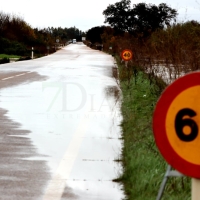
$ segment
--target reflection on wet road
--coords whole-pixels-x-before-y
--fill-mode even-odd
[[[42,58],[30,61],[6,64],[0,66],[0,102],[1,130],[0,134],[1,140],[1,153],[0,189],[3,199],[22,199],[63,200],[68,199],[73,200],[120,200],[124,197],[122,189],[120,185],[111,180],[117,178],[121,170],[121,165],[114,160],[119,159],[121,150],[121,136],[120,123],[121,119],[120,110],[120,93],[116,79],[116,68],[114,68],[114,61],[112,57],[99,51],[92,50],[82,44],[72,44],[52,55]]]

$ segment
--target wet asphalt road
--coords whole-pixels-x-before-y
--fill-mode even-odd
[[[122,146],[120,138],[121,136],[120,123],[121,119],[120,108],[120,91],[116,80],[113,76],[116,72],[113,57],[102,52],[90,49],[81,43],[72,44],[53,54],[42,58],[29,61],[24,61],[0,65],[0,178],[0,199],[5,200],[61,200],[120,200],[124,197],[122,187],[111,180],[117,178],[121,170],[121,165],[114,160],[119,160]]]

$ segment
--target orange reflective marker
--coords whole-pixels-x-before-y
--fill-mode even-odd
[[[124,61],[128,61],[132,59],[133,55],[132,51],[128,49],[126,49],[122,51],[121,56]]]
[[[159,150],[163,156],[169,164],[180,172],[188,176],[195,178],[200,178],[200,72],[195,72],[186,75],[178,79],[165,89],[158,102],[155,109],[153,119],[153,128],[155,140]]]

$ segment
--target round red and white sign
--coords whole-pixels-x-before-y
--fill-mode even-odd
[[[132,51],[128,49],[126,49],[122,51],[121,56],[123,60],[128,61],[132,59],[133,55]]]
[[[165,89],[165,90],[158,101],[154,112],[153,119],[153,130],[156,143],[161,153],[166,160],[169,164],[180,172],[188,176],[196,178],[200,178],[200,111],[200,72],[195,72],[186,75],[178,79]]]

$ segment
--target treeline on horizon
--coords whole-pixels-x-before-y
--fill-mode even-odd
[[[0,54],[4,54],[24,56],[30,56],[32,47],[34,48],[35,55],[40,56],[50,53],[55,52],[58,45],[65,45],[69,40],[73,39],[77,39],[77,41],[81,40],[81,37],[85,35],[85,33],[75,27],[65,28],[58,27],[56,28],[52,27],[44,28],[32,28],[21,16],[13,15],[0,11]],[[59,41],[59,43],[56,42],[57,38]]]

